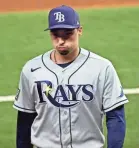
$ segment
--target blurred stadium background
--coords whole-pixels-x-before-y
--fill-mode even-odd
[[[51,49],[51,44],[48,32],[43,31],[47,26],[47,19],[48,9],[63,4],[70,5],[78,9],[83,27],[84,28],[83,35],[81,38],[81,46],[111,60],[113,63],[117,71],[124,88],[139,88],[139,0],[69,0],[71,1],[63,0],[58,0],[54,1],[46,0],[11,0],[5,0],[0,2],[0,73],[0,96],[15,95],[18,84],[19,77],[22,66],[24,65],[26,61]],[[0,102],[0,148],[15,148],[16,119],[16,111],[12,107],[13,102]],[[126,94],[130,102],[126,106],[127,131],[124,148],[139,148],[139,120],[138,116],[139,94]],[[106,135],[106,128],[105,133]]]

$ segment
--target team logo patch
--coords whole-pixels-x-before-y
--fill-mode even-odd
[[[56,12],[55,14],[54,12],[55,20],[58,22],[64,22],[65,21],[65,17],[64,14],[63,14],[60,12]]]
[[[15,98],[15,100],[19,100],[18,99],[20,93],[20,89],[18,87],[17,92]]]
[[[81,103],[81,101],[86,102],[92,101],[94,98],[94,93],[93,95],[94,90],[93,85],[89,84],[83,84],[73,85],[69,84],[59,85],[55,88],[53,86],[52,82],[48,81],[49,80],[45,80],[43,81],[37,81],[35,82],[37,86],[38,94],[40,100],[39,103],[45,103],[49,100],[50,103],[57,107],[59,107],[68,108],[73,107]],[[46,99],[47,96],[47,100]]]
[[[124,96],[124,92],[122,87],[121,86],[120,91],[121,89],[120,94],[119,96],[120,98]]]

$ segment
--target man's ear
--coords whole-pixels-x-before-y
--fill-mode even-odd
[[[78,29],[78,33],[80,37],[82,35],[83,27],[81,25]]]

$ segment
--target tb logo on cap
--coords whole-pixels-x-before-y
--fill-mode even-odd
[[[65,17],[64,14],[61,13],[61,12],[57,12],[53,14],[56,16],[55,20],[57,20],[59,22],[64,22],[65,21]]]

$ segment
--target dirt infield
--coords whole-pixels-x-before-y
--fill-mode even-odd
[[[39,10],[43,10],[47,9],[63,4],[72,6],[78,8],[76,7],[80,8],[95,7],[104,7],[108,6],[109,7],[126,6],[132,5],[133,6],[139,5],[139,0],[1,0],[0,5],[0,12],[17,11],[26,11]]]

